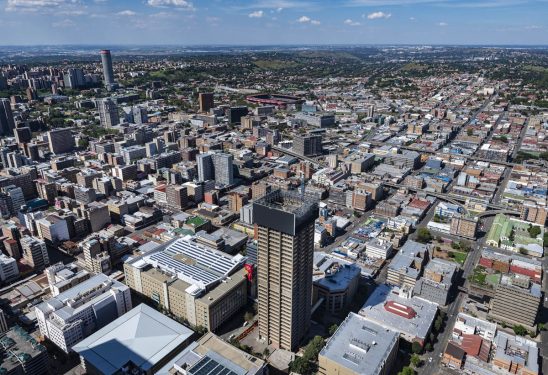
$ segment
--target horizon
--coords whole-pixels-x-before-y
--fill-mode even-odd
[[[543,0],[335,0],[204,0],[200,1],[178,0],[50,0],[46,1],[26,0],[0,0],[0,32],[7,36],[3,46],[127,45],[134,45],[137,39],[140,45],[230,45],[253,46],[282,45],[489,45],[495,46],[504,45],[548,46],[548,21],[543,15],[548,14],[548,2]]]

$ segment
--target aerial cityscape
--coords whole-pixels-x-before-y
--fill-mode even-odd
[[[548,228],[548,2],[537,0],[412,0],[284,1],[88,0],[0,0],[0,167],[0,375],[83,374],[240,375],[294,374],[347,375],[548,375]]]

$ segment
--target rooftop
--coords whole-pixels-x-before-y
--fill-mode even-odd
[[[181,346],[192,336],[194,332],[157,311],[147,305],[141,304],[74,346],[72,349],[103,374],[114,374],[130,361],[144,371],[148,371],[158,363],[166,359],[168,355]]]
[[[381,370],[393,349],[398,344],[399,336],[398,332],[386,329],[382,326],[370,321],[363,317],[354,313],[350,313],[334,334],[327,342],[324,348],[321,351],[319,355],[338,363],[353,372],[365,375],[373,375],[381,373]]]
[[[433,303],[417,297],[408,297],[404,295],[404,290],[384,284],[378,286],[369,297],[364,305],[360,310],[359,314],[376,323],[386,328],[401,332],[403,334],[414,338],[425,339],[427,336],[437,311],[437,306]]]

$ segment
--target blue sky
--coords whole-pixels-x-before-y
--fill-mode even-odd
[[[234,44],[368,44],[372,43],[429,44],[537,44],[548,45],[548,0],[247,0],[0,0],[0,44],[16,45],[49,44]]]

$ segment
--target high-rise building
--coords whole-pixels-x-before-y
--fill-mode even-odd
[[[212,180],[214,177],[213,163],[211,154],[201,154],[196,156],[196,160],[198,172],[198,180],[201,182]]]
[[[82,69],[74,68],[69,68],[65,74],[63,75],[63,79],[65,87],[67,88],[74,89],[79,88],[85,86],[85,82],[84,73]]]
[[[49,148],[52,153],[56,154],[61,154],[71,152],[74,148],[75,144],[73,135],[70,128],[62,128],[49,131],[48,133]]]
[[[214,94],[212,93],[199,93],[199,106],[200,112],[207,112],[212,108],[214,108]]]
[[[322,154],[322,135],[307,135],[301,136],[299,135],[294,137],[293,144],[293,151],[298,154],[304,156],[313,156]]]
[[[15,124],[11,107],[10,100],[1,98],[0,101],[0,136],[9,136],[13,135],[13,129],[15,128]]]
[[[234,183],[233,168],[233,156],[229,154],[221,153],[213,154],[212,156],[214,171],[214,177],[217,184],[230,186]]]
[[[104,78],[104,83],[107,88],[112,88],[115,86],[115,82],[111,55],[110,50],[102,50],[100,51],[103,70]]]
[[[288,191],[276,190],[256,201],[253,206],[253,214],[258,233],[258,289],[259,335],[275,347],[290,350],[294,350],[306,333],[310,324],[312,293],[313,256],[314,248],[314,224],[318,214],[318,203],[314,198]]]
[[[30,236],[24,236],[20,241],[23,252],[23,258],[26,260],[27,264],[34,268],[36,270],[42,270],[46,268],[50,263],[46,245],[44,241],[35,238]]]
[[[100,119],[100,123],[102,127],[110,128],[119,124],[119,117],[117,104],[113,100],[109,98],[105,98],[97,101],[97,106],[99,113]]]
[[[148,118],[147,109],[139,106],[134,106],[133,108],[132,106],[132,111],[133,123],[138,124],[144,124],[148,122]]]
[[[188,204],[187,186],[175,185],[168,185],[165,190],[167,203],[168,206],[178,209],[184,209]]]
[[[226,111],[226,115],[228,118],[230,124],[240,124],[241,122],[241,118],[247,115],[249,111],[247,107],[245,106],[238,106],[236,107],[231,107]]]

